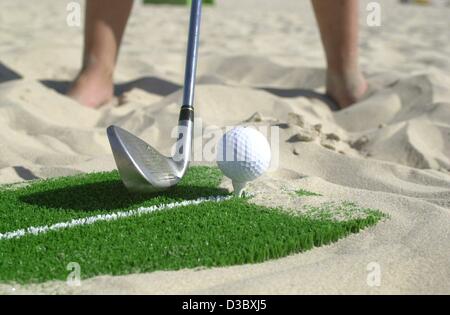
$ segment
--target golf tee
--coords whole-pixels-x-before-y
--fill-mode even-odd
[[[239,197],[243,197],[245,193],[244,188],[245,190],[246,182],[242,183],[234,181],[232,181],[233,189],[234,187],[234,192],[235,196]]]

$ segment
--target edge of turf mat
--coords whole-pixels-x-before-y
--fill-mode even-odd
[[[16,187],[0,191],[0,233],[23,229],[33,226],[53,225],[62,222],[113,212],[134,210],[138,208],[196,199],[211,196],[224,196],[229,194],[226,190],[218,188],[222,177],[220,170],[206,167],[196,167],[190,169],[179,185],[167,191],[151,194],[135,194],[128,192],[121,182],[118,172],[96,173],[79,175],[70,177],[64,177],[32,182],[28,185]]]
[[[143,207],[125,212],[118,212],[110,214],[106,214],[71,220],[72,221],[58,223],[51,225],[32,227],[4,233],[0,233],[0,240],[15,239],[30,235],[37,235],[47,233],[51,231],[56,231],[75,227],[96,224],[94,223],[105,221],[113,221],[134,216],[149,214],[157,211],[161,211],[191,205],[199,205],[206,202],[217,202],[226,201],[232,197],[220,196],[216,196],[214,197],[202,197],[202,198],[175,203],[164,204],[152,206],[147,208]]]
[[[0,240],[0,281],[26,283],[53,280],[66,280],[69,273],[66,268],[69,263],[75,262],[80,265],[82,279],[100,275],[114,275],[202,267],[218,267],[261,262],[305,251],[317,246],[328,244],[375,224],[386,216],[380,210],[364,209],[365,217],[356,217],[346,221],[338,221],[327,215],[295,215],[281,210],[251,204],[248,200],[230,197],[228,193],[218,188],[222,175],[216,168],[193,167],[178,187],[165,193],[149,195],[131,195],[124,189],[116,172],[85,175],[39,182],[13,190],[0,191],[0,196],[20,209],[0,209],[0,220],[14,221],[0,224],[0,233],[7,226],[23,226],[23,221],[43,221],[47,225],[74,220],[83,220],[94,215],[107,216],[119,212],[132,213],[135,209],[157,207],[154,205],[182,202],[186,200],[194,201],[202,197],[216,196],[223,201],[187,205],[173,208],[169,211],[158,211],[144,215],[126,216],[116,221],[100,221],[90,225],[79,225],[63,230],[51,230],[39,235],[26,235],[20,238]],[[91,204],[101,205],[103,209],[95,209]],[[89,198],[82,198],[84,194]]]

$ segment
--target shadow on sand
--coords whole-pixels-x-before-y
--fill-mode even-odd
[[[23,78],[17,73],[13,70],[9,68],[2,63],[0,61],[0,83],[15,80]]]
[[[114,90],[115,96],[119,96],[135,88],[138,88],[152,94],[155,94],[164,97],[178,91],[184,87],[173,82],[155,77],[143,77],[138,79],[115,85]],[[316,99],[326,104],[332,111],[336,111],[340,109],[338,105],[329,97],[327,95],[316,92],[310,89],[304,89],[300,88],[296,89],[285,89],[266,87],[253,87],[256,89],[262,90],[282,98],[290,98],[303,97],[312,99]],[[51,80],[41,80],[40,82],[45,86],[61,94],[67,94],[72,83],[71,81]],[[23,78],[20,75],[0,62],[0,83]]]
[[[316,99],[326,104],[332,111],[336,111],[340,110],[339,106],[335,101],[325,94],[319,93],[313,90],[307,89],[300,89],[302,88],[294,89],[283,89],[277,88],[263,87],[259,89],[280,97],[285,98],[292,98],[303,97],[311,99]]]
[[[138,88],[147,92],[161,96],[167,96],[183,88],[181,85],[155,77],[145,77],[120,84],[116,84],[114,90],[115,96],[119,96],[135,88]],[[285,89],[266,87],[253,87],[256,89],[262,90],[282,98],[290,98],[303,97],[311,99],[316,99],[326,104],[332,111],[336,111],[340,109],[339,107],[331,98],[324,94],[319,93],[309,89]],[[47,87],[56,91],[61,94],[66,94],[70,88],[71,82],[67,81],[44,80],[40,82]]]
[[[117,97],[135,88],[141,89],[149,93],[155,94],[161,96],[166,96],[171,94],[181,89],[182,86],[169,81],[165,80],[155,77],[145,77],[123,83],[115,85],[114,89],[114,93]],[[61,94],[67,94],[71,86],[72,82],[68,81],[46,80],[42,80],[41,83],[45,86],[56,91]]]

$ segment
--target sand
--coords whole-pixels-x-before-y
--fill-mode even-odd
[[[145,293],[256,294],[342,293],[387,294],[450,293],[450,49],[448,27],[449,9],[404,5],[391,1],[380,1],[383,11],[381,27],[367,27],[364,1],[361,6],[361,64],[371,86],[371,93],[355,106],[339,112],[332,111],[319,93],[324,91],[325,66],[318,34],[309,2],[290,0],[269,1],[253,0],[225,0],[216,7],[205,9],[200,55],[196,111],[204,126],[228,126],[250,121],[261,125],[280,126],[279,167],[251,185],[257,202],[270,205],[293,206],[283,191],[300,187],[323,194],[310,202],[351,200],[365,206],[380,209],[391,217],[374,227],[333,244],[281,259],[254,265],[130,275],[117,277],[103,276],[84,280],[81,287],[67,287],[63,281],[26,286],[0,285],[0,293]],[[30,7],[25,0],[0,3],[0,184],[88,172],[115,169],[104,128],[113,123],[125,127],[167,153],[173,140],[167,136],[177,118],[182,85],[188,13],[187,8],[136,6],[126,34],[116,74],[118,96],[114,103],[99,110],[84,108],[58,92],[63,92],[77,72],[81,62],[82,28],[66,26],[66,3],[46,0]],[[367,279],[374,265],[380,267],[381,281],[380,286],[371,286]]]

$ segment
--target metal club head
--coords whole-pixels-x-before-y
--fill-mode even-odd
[[[199,39],[202,4],[202,0],[192,0],[186,67],[185,80],[183,99],[178,126],[179,134],[174,157],[166,157],[144,141],[120,127],[114,126],[108,127],[107,133],[112,150],[122,181],[129,190],[134,192],[147,193],[162,191],[175,185],[181,180],[188,168],[191,154],[194,120],[193,104]]]
[[[176,146],[176,151],[174,157],[167,157],[163,155],[150,145],[141,139],[121,128],[116,126],[111,126],[107,129],[107,133],[119,173],[124,184],[130,191],[144,193],[150,193],[164,190],[175,185],[181,180],[188,168],[189,164],[189,159],[191,152],[193,123],[190,121],[180,121],[180,136]]]

